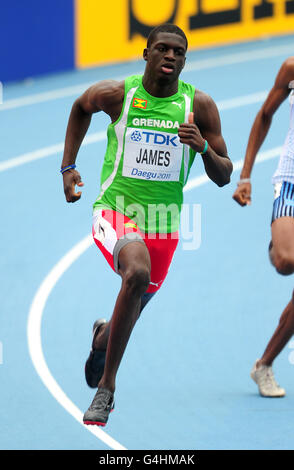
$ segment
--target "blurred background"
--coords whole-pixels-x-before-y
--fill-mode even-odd
[[[190,49],[261,38],[293,32],[294,0],[161,0],[113,0],[106,2],[95,0],[25,0],[13,0],[9,1],[1,0],[0,59],[0,77],[2,82],[15,81],[45,74],[106,64],[138,58],[150,31],[155,26],[164,22],[176,23],[186,32]]]

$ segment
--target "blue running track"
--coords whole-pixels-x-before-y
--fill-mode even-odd
[[[49,76],[4,87],[4,101],[0,108],[1,255],[0,378],[0,449],[293,449],[294,393],[293,342],[289,343],[274,364],[275,377],[288,393],[283,399],[261,399],[249,374],[254,361],[261,355],[292,292],[293,278],[279,276],[269,263],[267,249],[270,237],[270,223],[273,195],[271,180],[288,127],[290,106],[285,102],[278,111],[253,173],[253,202],[251,207],[241,208],[232,199],[252,122],[282,62],[294,49],[294,35],[256,42],[190,52],[182,78],[211,95],[219,106],[224,136],[235,168],[230,185],[220,188],[202,178],[204,170],[201,158],[196,159],[185,194],[185,203],[201,205],[201,244],[197,250],[189,251],[180,243],[165,284],[146,308],[131,337],[117,379],[116,408],[104,430],[83,426],[80,419],[95,395],[84,380],[84,363],[89,351],[92,325],[96,318],[110,316],[120,283],[90,239],[92,204],[99,192],[99,179],[105,148],[105,132],[109,119],[103,114],[94,115],[85,143],[79,152],[78,167],[85,184],[81,201],[68,205],[64,199],[60,167],[66,124],[74,99],[93,82],[108,78],[119,78],[143,71],[143,61]]]

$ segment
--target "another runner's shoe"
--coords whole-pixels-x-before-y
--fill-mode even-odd
[[[114,394],[108,390],[100,387],[97,391],[91,404],[89,408],[85,413],[83,419],[84,424],[88,425],[92,425],[105,426],[108,420],[109,414],[114,408]]]
[[[85,365],[85,375],[86,381],[89,387],[93,388],[97,388],[104,371],[105,362],[106,350],[98,349],[94,349],[94,344],[97,334],[99,333],[100,327],[106,323],[106,319],[98,319],[93,326],[93,337],[91,350],[88,358]]]
[[[285,390],[278,385],[274,377],[273,371],[271,366],[261,365],[257,368],[255,364],[259,361],[256,361],[250,374],[252,379],[257,383],[259,390],[260,394],[265,397],[281,397],[285,396]]]

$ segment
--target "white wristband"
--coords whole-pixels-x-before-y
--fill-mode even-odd
[[[250,181],[250,178],[242,178],[244,179],[240,179],[237,184],[238,186],[244,183],[250,183],[251,179]]]

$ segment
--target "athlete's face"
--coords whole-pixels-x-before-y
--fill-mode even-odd
[[[150,47],[145,49],[143,56],[147,63],[147,71],[155,78],[163,79],[165,81],[172,82],[177,79],[184,66],[186,58],[186,42],[180,35],[173,33],[160,32],[156,35],[154,40],[151,44]]]

